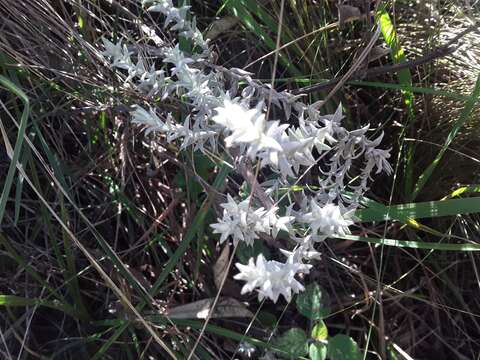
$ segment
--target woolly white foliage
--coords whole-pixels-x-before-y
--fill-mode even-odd
[[[222,150],[219,141],[223,136],[226,149],[239,162],[246,158],[278,176],[261,185],[261,190],[269,199],[268,204],[259,205],[255,198],[250,197],[238,202],[228,193],[226,203],[221,204],[224,213],[212,227],[214,233],[220,234],[220,244],[231,238],[236,245],[242,241],[250,246],[263,235],[276,238],[280,230],[289,236],[295,246],[292,250],[281,250],[287,257],[287,262],[268,261],[261,255],[249,261],[247,265],[235,264],[240,271],[235,278],[246,282],[241,293],[257,291],[259,299],[269,298],[276,302],[281,294],[289,302],[293,294],[303,290],[303,286],[294,277],[300,272],[308,273],[310,266],[303,262],[319,258],[320,254],[315,249],[315,243],[331,236],[348,234],[358,202],[368,188],[371,173],[393,172],[388,162],[389,150],[378,149],[383,134],[371,141],[368,136],[370,129],[368,125],[360,129],[349,131],[340,125],[343,117],[341,106],[332,115],[322,115],[317,109],[300,101],[301,97],[285,92],[279,92],[253,79],[252,74],[236,68],[228,69],[210,63],[211,53],[194,19],[187,19],[188,7],[175,7],[171,0],[143,0],[142,4],[150,11],[162,14],[164,18],[164,27],[190,40],[195,49],[191,54],[185,54],[178,44],[172,47],[164,46],[157,50],[161,60],[161,67],[143,57],[143,51],[137,51],[134,61],[128,47],[119,40],[116,44],[103,38],[104,50],[102,54],[110,63],[128,89],[134,88],[153,103],[175,98],[189,108],[189,114],[181,121],[175,119],[174,115],[157,106],[148,109],[136,104],[131,112],[133,122],[147,127],[146,133],[161,133],[165,142],[180,142],[180,149],[192,146],[194,150],[217,153]],[[280,208],[272,205],[282,190],[296,184],[303,172],[315,166],[320,174],[315,190],[298,192],[299,203],[288,197],[283,201],[288,202],[284,216],[279,216]],[[148,34],[155,44],[162,43],[152,29],[148,28]],[[283,113],[283,119],[269,120],[266,113]],[[357,171],[355,182],[350,175],[355,162]],[[278,111],[266,111],[270,102]],[[247,84],[238,94],[239,81]],[[294,206],[301,209],[293,211]]]

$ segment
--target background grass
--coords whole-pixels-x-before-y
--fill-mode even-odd
[[[128,122],[127,106],[145,100],[122,88],[99,55],[101,35],[135,41],[144,36],[138,22],[140,18],[169,41],[157,15],[145,13],[135,1],[59,1],[33,0],[27,4],[6,0],[0,8],[0,124],[1,128],[0,155],[0,358],[87,359],[187,358],[204,321],[169,318],[165,310],[217,295],[212,268],[221,253],[209,229],[226,189],[236,189],[237,181],[222,162],[144,138],[144,134]],[[476,359],[480,350],[478,250],[479,246],[479,112],[478,108],[480,56],[477,31],[465,35],[455,53],[400,72],[367,78],[360,75],[369,68],[414,59],[429,53],[480,19],[479,7],[451,1],[397,2],[346,2],[342,8],[329,1],[286,0],[275,85],[279,89],[296,89],[344,75],[370,39],[375,19],[380,19],[382,34],[368,60],[361,64],[359,77],[347,82],[321,110],[332,113],[341,102],[345,110],[347,129],[369,124],[385,133],[384,144],[392,148],[395,176],[376,178],[350,238],[327,240],[321,248],[323,258],[303,282],[319,284],[329,294],[331,313],[325,320],[330,335],[347,334],[357,342],[366,358],[409,359]],[[201,28],[208,32],[222,20],[228,25],[210,41],[220,65],[244,68],[265,81],[271,81],[281,1],[190,1]],[[231,359],[238,350],[239,341],[247,341],[259,348],[253,358],[259,358],[262,348],[274,348],[282,356],[275,339],[290,328],[311,329],[315,323],[300,315],[293,304],[257,303],[255,296],[239,296],[240,285],[230,280],[235,271],[231,268],[221,296],[237,298],[247,303],[254,316],[247,318],[212,318],[194,355],[201,359]],[[309,94],[307,101],[322,100],[329,89]],[[182,105],[166,101],[161,105],[182,114]],[[251,255],[239,248],[238,259]],[[311,173],[299,186],[309,185]]]

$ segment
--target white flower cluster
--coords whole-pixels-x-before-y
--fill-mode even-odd
[[[147,8],[147,11],[154,12],[159,12],[166,16],[164,27],[167,28],[171,23],[175,23],[170,28],[171,31],[178,31],[179,35],[192,40],[195,45],[199,46],[204,50],[208,50],[207,44],[203,37],[202,33],[196,28],[196,21],[195,17],[191,22],[187,17],[189,6],[185,6],[178,8],[174,6],[171,0],[142,0],[142,4],[145,5],[153,4]]]
[[[349,226],[353,224],[351,218],[353,210],[347,212],[343,211],[340,206],[330,203],[326,204],[322,206],[313,199],[310,199],[309,212],[306,212],[300,215],[300,221],[309,225],[312,235],[317,235],[325,238],[334,235],[342,235],[349,234]]]
[[[133,122],[145,126],[148,132],[160,133],[164,142],[180,142],[180,149],[192,146],[194,150],[218,154],[223,148],[231,154],[236,162],[254,162],[271,177],[268,181],[259,185],[259,190],[269,200],[260,207],[254,194],[239,202],[228,194],[226,203],[222,204],[223,214],[212,227],[214,233],[220,234],[220,243],[232,239],[235,244],[243,241],[249,246],[264,235],[275,239],[281,229],[292,240],[293,248],[281,252],[288,257],[286,262],[268,261],[261,255],[249,261],[248,265],[236,264],[240,272],[235,278],[246,282],[241,292],[257,291],[260,299],[266,297],[276,301],[281,294],[288,300],[304,288],[294,277],[301,272],[307,273],[310,266],[304,263],[320,256],[315,249],[315,243],[329,237],[348,234],[354,219],[353,214],[368,186],[372,172],[391,173],[392,169],[388,162],[389,150],[378,149],[383,135],[373,140],[368,139],[369,126],[357,130],[349,131],[342,127],[342,110],[340,106],[334,114],[323,115],[313,107],[300,101],[301,97],[285,92],[279,92],[253,79],[251,74],[236,68],[229,69],[213,64],[209,60],[211,54],[201,33],[196,27],[196,21],[187,19],[188,7],[175,7],[171,0],[141,0],[148,11],[161,13],[169,30],[190,41],[194,48],[188,56],[178,45],[156,49],[156,56],[147,57],[150,47],[130,51],[120,40],[116,44],[105,39],[103,56],[109,60],[111,67],[121,70],[116,72],[126,89],[139,91],[150,105],[147,111],[144,106],[134,105],[131,113]],[[313,168],[319,175],[317,183],[297,193],[295,199],[283,192],[297,185],[305,172]],[[159,104],[174,100],[189,110],[180,122],[179,116],[165,110]],[[276,203],[281,203],[286,215],[280,216]],[[267,114],[281,114],[281,118],[270,120]],[[267,105],[275,107],[276,111],[267,111]],[[240,91],[239,82],[246,84]],[[220,145],[224,137],[225,149]],[[157,38],[156,34],[150,32],[150,36]]]
[[[278,300],[279,295],[283,295],[286,300],[290,301],[293,293],[298,293],[304,290],[303,285],[294,277],[298,273],[308,273],[311,266],[296,261],[291,255],[285,263],[278,262],[273,260],[267,261],[261,253],[255,261],[251,258],[247,265],[235,264],[241,273],[234,276],[235,279],[241,280],[246,282],[242,289],[242,294],[256,290],[257,288],[259,300],[267,297],[275,302]]]
[[[277,208],[274,207],[267,212],[263,207],[254,210],[252,206],[250,197],[237,204],[231,196],[227,194],[228,202],[221,205],[224,208],[223,217],[218,223],[211,225],[213,232],[221,234],[220,243],[223,243],[230,235],[236,245],[239,241],[243,241],[248,245],[253,245],[255,239],[259,239],[259,233],[263,233],[271,235],[275,237],[279,230],[289,231],[289,226],[294,218],[290,216],[277,217],[276,212]]]

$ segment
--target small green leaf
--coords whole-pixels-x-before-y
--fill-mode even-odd
[[[83,17],[79,16],[78,17],[78,25],[79,29],[83,29],[85,25],[85,23]]]
[[[309,345],[309,358],[312,360],[325,360],[327,355],[327,346],[324,345],[319,343],[313,343]]]
[[[273,343],[274,348],[282,351],[278,351],[278,355],[282,357],[291,358],[296,358],[307,355],[307,337],[303,329],[297,328],[292,328],[279,337],[274,340]]]
[[[328,355],[331,360],[358,360],[362,359],[362,355],[358,346],[354,340],[350,337],[346,335],[340,334],[330,339],[328,345]]]
[[[306,287],[305,291],[301,293],[297,296],[296,301],[296,305],[299,312],[303,315],[312,320],[318,320],[323,318],[329,315],[330,311],[329,305],[330,303],[328,295],[318,284],[311,284]]]
[[[316,340],[318,341],[322,340],[326,340],[328,337],[328,331],[327,327],[323,321],[321,319],[313,328],[311,333],[311,337]]]

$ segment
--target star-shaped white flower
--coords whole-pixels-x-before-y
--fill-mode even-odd
[[[132,118],[132,122],[139,124],[145,125],[148,127],[146,132],[147,134],[153,131],[168,132],[169,128],[156,114],[152,108],[149,112],[139,106],[135,106],[135,110],[131,112]]]
[[[255,261],[252,257],[246,266],[239,263],[235,264],[240,273],[234,276],[235,279],[244,281],[246,282],[241,291],[242,294],[258,290],[258,297],[260,301],[267,297],[275,303],[281,294],[285,298],[288,303],[291,299],[293,293],[298,293],[304,290],[303,285],[294,277],[299,273],[308,273],[311,266],[295,261],[293,257],[289,257],[286,263],[282,263],[274,260],[267,261],[261,253]]]
[[[266,127],[265,115],[261,111],[259,105],[256,108],[248,109],[244,106],[225,98],[223,106],[215,108],[216,114],[212,120],[216,123],[222,125],[232,132],[225,140],[227,148],[235,144],[246,144],[250,146],[247,154],[253,159],[259,151],[266,149],[275,149],[278,151],[282,151],[280,144],[272,137],[265,133]]]
[[[337,205],[330,203],[320,206],[313,198],[310,202],[310,212],[306,213],[301,216],[301,221],[309,225],[313,235],[317,234],[321,236],[342,235],[349,234],[350,232],[348,227],[353,224],[351,212],[342,213],[341,208]]]
[[[122,41],[120,40],[115,44],[105,38],[101,38],[104,45],[105,49],[101,54],[106,57],[111,58],[111,66],[123,69],[128,70],[133,66],[134,66],[132,62],[130,57],[130,53],[125,45],[122,46]]]
[[[223,219],[218,219],[218,223],[210,225],[214,230],[212,232],[221,234],[220,243],[226,241],[229,236],[232,236],[235,245],[240,241],[244,241],[248,245],[253,245],[254,240],[258,238],[258,233],[270,233],[270,225],[265,216],[266,212],[264,208],[252,209],[250,197],[239,203],[238,203],[229,195],[227,195],[228,202],[220,205],[224,208]]]

